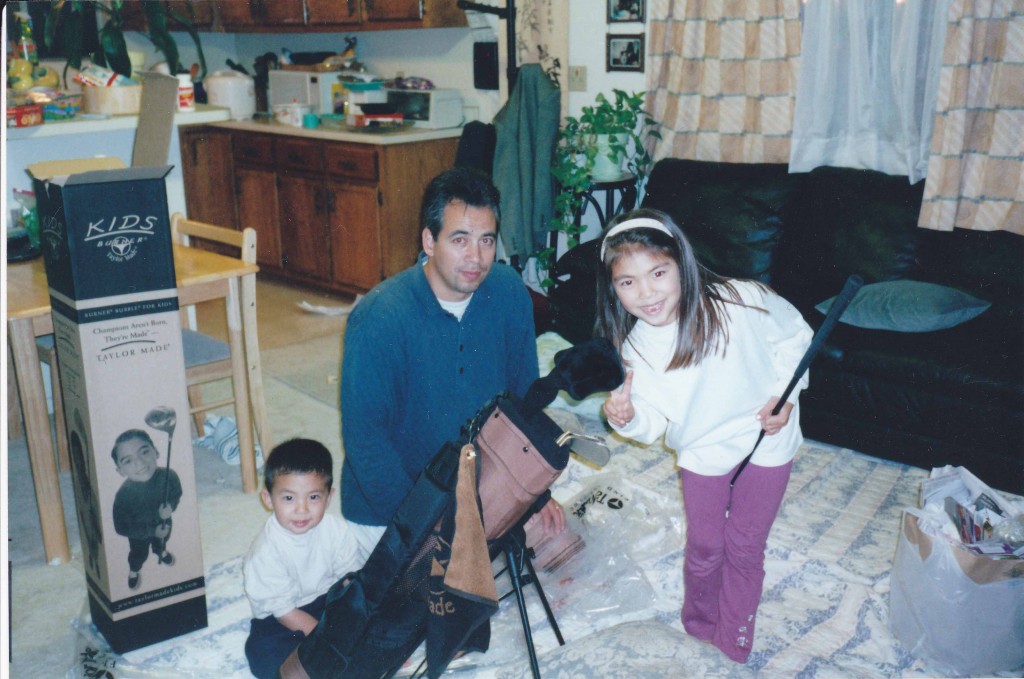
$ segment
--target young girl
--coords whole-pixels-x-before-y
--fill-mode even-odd
[[[622,386],[612,392],[602,407],[612,427],[622,435],[647,444],[665,436],[666,445],[677,452],[687,523],[682,621],[687,633],[715,645],[736,662],[746,662],[753,644],[755,616],[762,592],[765,542],[786,489],[793,457],[802,440],[796,398],[806,384],[806,376],[777,416],[770,415],[810,342],[813,334],[796,309],[761,283],[722,278],[700,265],[679,227],[665,213],[641,208],[615,218],[603,235],[598,281],[597,333],[609,338],[620,353],[628,372]],[[768,433],[732,490],[729,483],[738,465],[753,447],[762,428]]]

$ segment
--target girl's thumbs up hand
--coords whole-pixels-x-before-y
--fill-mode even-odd
[[[614,426],[620,428],[625,427],[635,417],[635,410],[631,398],[631,387],[633,376],[633,371],[627,371],[623,384],[619,387],[611,391],[603,406],[603,410],[609,422]]]

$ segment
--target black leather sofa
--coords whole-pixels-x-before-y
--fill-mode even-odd
[[[906,178],[870,171],[825,167],[803,174],[788,174],[785,165],[732,164],[665,159],[654,165],[642,204],[668,212],[686,232],[703,264],[722,275],[762,280],[792,302],[816,330],[825,318],[814,306],[838,293],[849,274],[859,273],[867,283],[907,280],[938,284],[992,303],[983,313],[954,327],[923,332],[870,329],[840,323],[810,370],[810,388],[803,394],[801,424],[807,437],[923,468],[952,464],[964,466],[993,487],[1024,494],[1024,237],[1005,232],[964,231],[938,232],[916,227],[924,181],[911,186]],[[593,302],[586,292],[586,265],[596,261],[595,244],[585,244],[561,259],[555,275],[578,272],[553,290],[555,328],[572,341],[578,341],[587,322],[578,310]]]

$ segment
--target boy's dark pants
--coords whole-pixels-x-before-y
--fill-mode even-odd
[[[250,633],[245,645],[245,652],[251,673],[258,679],[276,679],[281,665],[287,657],[306,636],[300,632],[292,631],[285,627],[273,616],[260,619],[252,619]],[[326,604],[326,593],[300,609],[318,620],[321,618]]]
[[[165,550],[166,544],[170,537],[170,534],[164,538],[150,537],[151,538],[137,539],[129,538],[129,550],[128,559],[129,567],[132,572],[138,573],[148,557],[151,548],[153,553],[159,557]]]

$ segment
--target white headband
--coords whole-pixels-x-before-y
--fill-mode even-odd
[[[603,239],[600,251],[600,258],[603,262],[605,256],[606,244],[609,238],[624,231],[639,228],[651,228],[662,232],[674,238],[674,234],[660,221],[650,218],[634,218],[623,221],[612,228]]]

